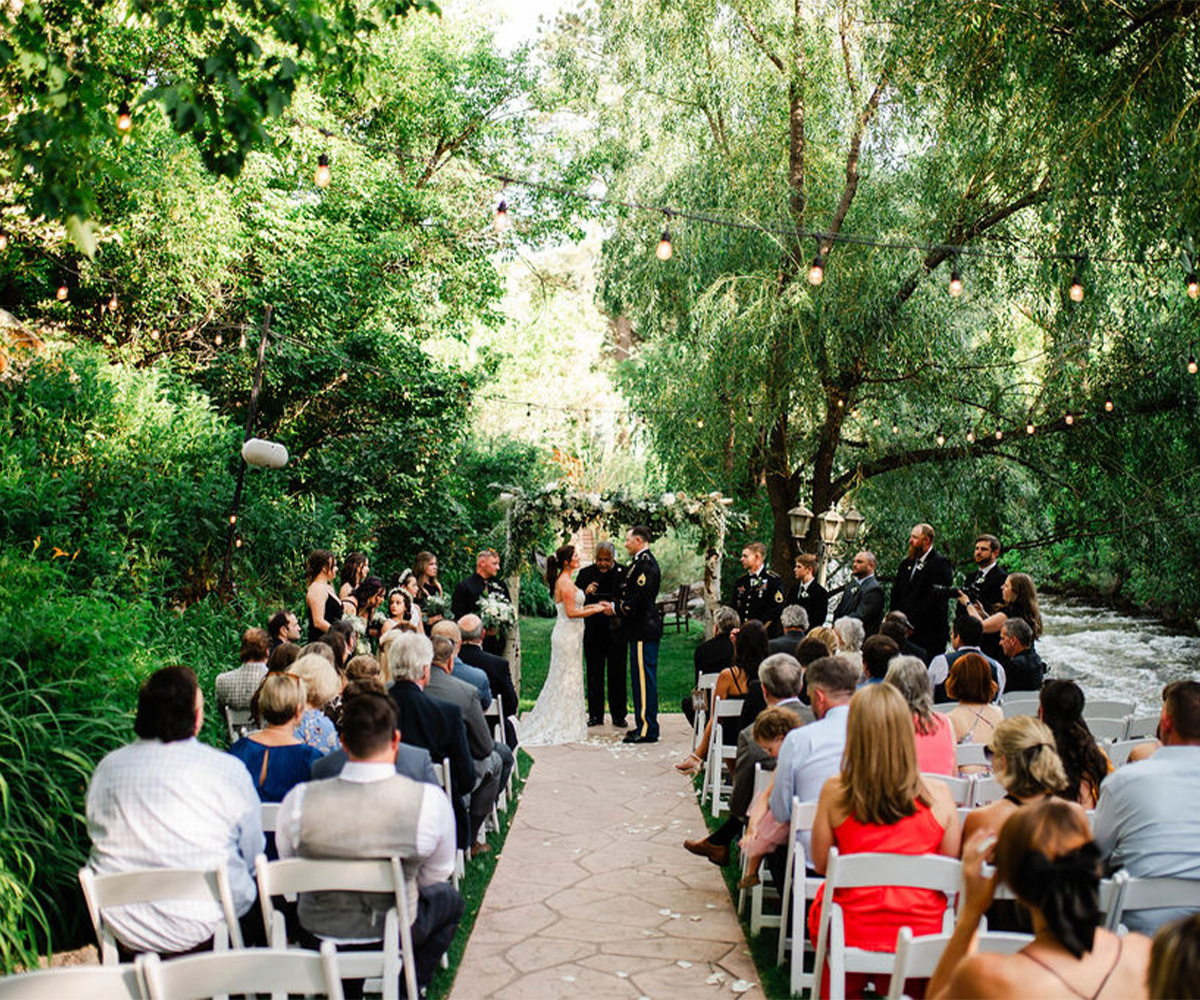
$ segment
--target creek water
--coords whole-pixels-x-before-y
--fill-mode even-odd
[[[1200,679],[1200,636],[1178,632],[1154,617],[1134,615],[1090,604],[1080,599],[1041,595],[1039,601],[1045,633],[1035,646],[1055,678],[1076,680],[1089,698],[1122,699],[1137,702],[1136,714],[1154,714],[1160,709],[1163,685],[1179,679]]]

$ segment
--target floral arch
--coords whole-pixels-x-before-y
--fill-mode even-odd
[[[697,496],[680,491],[640,496],[621,490],[603,493],[584,491],[568,483],[553,482],[529,493],[517,487],[494,484],[505,507],[507,583],[515,609],[519,607],[520,575],[529,562],[536,544],[551,530],[558,529],[569,535],[585,527],[601,527],[612,533],[641,523],[657,537],[670,528],[691,524],[700,528],[704,550],[704,597],[706,634],[711,632],[713,614],[720,601],[721,562],[727,529],[731,526],[740,527],[748,523],[746,515],[728,509],[733,501],[717,491]],[[518,689],[521,672],[519,615],[507,638],[506,652]]]

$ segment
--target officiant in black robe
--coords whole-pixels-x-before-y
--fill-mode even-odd
[[[621,618],[614,615],[594,615],[585,619],[584,648],[588,718],[588,726],[600,726],[604,723],[605,683],[607,678],[609,712],[614,726],[625,727],[627,712],[627,643],[622,632]],[[619,607],[621,587],[627,569],[616,564],[615,549],[611,542],[600,542],[596,549],[594,562],[577,572],[576,585],[585,593],[585,606],[608,601]]]

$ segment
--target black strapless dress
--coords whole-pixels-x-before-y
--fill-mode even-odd
[[[334,593],[328,593],[326,599],[324,613],[325,620],[330,624],[341,619],[344,611],[341,600]],[[325,633],[315,627],[310,620],[308,626],[308,642],[315,642],[321,639]]]

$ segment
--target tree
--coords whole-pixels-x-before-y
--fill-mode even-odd
[[[610,0],[591,29],[595,47],[576,42],[573,63],[594,52],[593,74],[612,73],[589,162],[604,162],[612,195],[694,209],[748,225],[741,230],[670,219],[675,255],[664,264],[651,253],[658,231],[642,217],[622,219],[607,246],[602,295],[611,314],[629,317],[639,338],[638,357],[623,371],[624,386],[651,425],[661,453],[688,485],[705,488],[740,481],[747,495],[764,484],[773,521],[772,562],[784,570],[793,551],[786,513],[802,496],[819,512],[873,479],[920,465],[976,461],[992,454],[1019,466],[1040,460],[1024,439],[1052,431],[1079,433],[1101,422],[1107,395],[1129,391],[1146,372],[1182,363],[1185,296],[1177,256],[1197,227],[1196,17],[1193,4],[1148,5],[1129,15],[1123,8],[940,3],[915,6],[890,0],[813,4],[747,0],[660,5]],[[1193,388],[1165,381],[1139,405],[1154,411],[1177,407]],[[948,271],[959,270],[968,290],[956,301],[945,293]],[[1087,284],[1083,303],[1070,302],[1066,288],[1076,270]],[[822,256],[824,283],[809,284],[810,262]],[[859,235],[913,249],[893,249],[849,239]],[[637,30],[653,16],[656,32]]]

